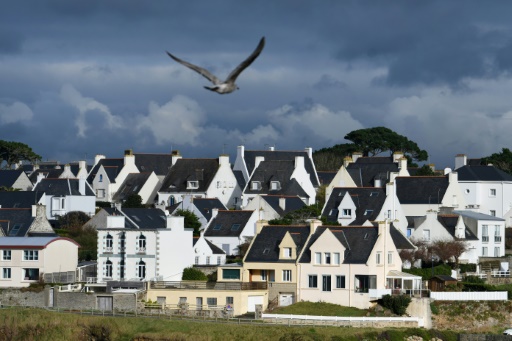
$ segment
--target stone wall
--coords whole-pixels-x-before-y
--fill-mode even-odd
[[[47,307],[48,297],[48,289],[43,290],[38,292],[32,291],[23,290],[15,289],[4,289],[0,291],[0,299],[1,305],[6,306],[19,306],[42,307]]]
[[[269,299],[269,301],[278,300],[279,298],[279,294],[282,293],[292,293],[296,298],[297,294],[296,289],[296,284],[294,283],[287,284],[285,283],[274,283],[270,282],[268,285]]]

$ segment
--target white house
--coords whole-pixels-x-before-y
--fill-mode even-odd
[[[146,281],[150,280],[177,281],[181,280],[183,269],[194,264],[194,258],[192,230],[184,228],[184,217],[166,216],[165,212],[159,209],[134,208],[119,210],[115,208],[103,209],[102,216],[106,215],[106,225],[98,227],[99,222],[94,223],[98,231],[98,268],[97,281],[100,283],[112,280],[135,280]]]
[[[71,239],[59,237],[0,237],[0,287],[12,287],[16,288],[23,287],[27,287],[32,283],[37,282],[44,273],[75,271],[78,263],[78,249],[79,245]]]
[[[302,199],[297,196],[275,195],[257,195],[250,201],[244,209],[246,210],[258,212],[258,220],[268,220],[278,219],[291,212],[302,208],[306,205]]]
[[[204,233],[201,233],[201,235],[194,238],[193,244],[194,248],[194,266],[209,266],[222,265],[226,263],[226,253],[221,249],[204,237]]]

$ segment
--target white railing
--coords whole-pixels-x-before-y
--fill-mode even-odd
[[[492,271],[491,273],[492,277],[510,277],[510,273],[507,269],[507,271]]]
[[[87,277],[86,279],[86,283],[89,284],[97,283],[97,277]]]
[[[459,274],[457,277],[458,280],[462,280],[465,277],[471,276],[473,277],[477,277],[481,279],[486,279],[488,274],[484,273],[468,272],[464,274]]]
[[[81,290],[82,286],[81,284],[70,284],[63,286],[59,286],[58,288],[60,292],[77,292]]]
[[[380,323],[385,322],[416,322],[418,325],[418,327],[424,327],[424,323],[423,318],[415,317],[354,317],[332,316],[318,316],[302,315],[280,314],[262,314],[262,319],[281,320],[305,320],[338,322],[355,322],[353,323],[378,322]]]
[[[107,253],[112,253],[113,251],[113,247],[105,247],[104,252]]]
[[[369,297],[371,298],[375,298],[379,299],[386,295],[390,295],[392,294],[392,290],[390,289],[369,289]]]
[[[435,292],[431,291],[430,296],[432,299],[444,301],[504,301],[508,300],[506,291],[485,292]]]

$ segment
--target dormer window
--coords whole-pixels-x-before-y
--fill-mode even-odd
[[[103,176],[101,173],[99,176],[99,182],[103,182]]]
[[[283,257],[286,258],[292,258],[292,248],[286,247],[287,248],[283,248]]]
[[[368,209],[366,210],[365,211],[364,215],[371,215],[373,212],[373,210]]]
[[[188,181],[187,184],[187,189],[196,189],[200,186],[199,185],[198,181]]]
[[[345,217],[351,217],[351,209],[343,209],[342,212],[342,216]]]
[[[280,182],[278,181],[271,181],[270,185],[270,189],[273,190],[279,190],[281,189],[280,184]]]
[[[251,190],[259,190],[261,189],[261,185],[260,181],[252,181],[251,184]]]

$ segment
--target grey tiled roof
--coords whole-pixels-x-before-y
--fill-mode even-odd
[[[34,219],[31,208],[18,208],[12,209],[4,208],[0,208],[0,227],[2,228],[4,236],[17,237],[24,237],[27,233]]]
[[[50,243],[57,240],[67,240],[72,242],[76,244],[73,240],[56,236],[48,236],[44,237],[32,237],[28,238],[24,237],[0,237],[0,248],[18,247],[37,248],[42,248],[46,247]]]
[[[295,179],[290,179],[295,167],[295,161],[285,161],[279,160],[277,161],[262,161],[252,175],[244,192],[248,194],[261,194],[284,195],[297,195],[301,197],[309,197]],[[278,181],[280,185],[280,189],[276,190],[271,190],[271,181]],[[254,181],[258,181],[262,188],[258,190],[253,190],[251,184]]]
[[[318,187],[319,183],[316,177],[316,171],[314,165],[312,161],[309,157],[307,151],[266,151],[248,150],[244,150],[244,158],[247,168],[249,174],[253,174],[252,173],[255,167],[255,158],[258,156],[263,156],[265,161],[295,161],[295,156],[300,156],[304,157],[304,166],[306,171],[310,176],[312,184],[316,187]]]
[[[461,210],[457,210],[452,213],[472,218],[478,220],[489,220],[500,221],[504,221],[504,219],[502,218],[486,214],[472,211]]]
[[[395,178],[396,190],[397,196],[401,204],[430,204],[435,205],[441,203],[449,184],[448,176],[410,176],[408,177],[399,177]]]
[[[233,173],[240,188],[244,188],[246,184],[245,179],[243,175],[242,171],[238,170],[233,170]]]
[[[93,167],[88,176],[87,180],[91,185],[101,165],[105,168],[107,173],[109,172],[106,168],[110,168],[110,172],[108,175],[112,182],[115,178],[115,175],[112,179],[113,174],[117,175],[117,173],[121,170],[124,165],[124,158],[105,158],[101,160]]]
[[[206,238],[206,241],[211,250],[212,250],[213,254],[225,254],[225,251],[218,247],[214,244],[208,240]]]
[[[25,191],[15,191],[11,192],[0,192],[0,208],[30,208],[34,205],[38,203],[44,193],[43,192]]]
[[[217,216],[211,220],[204,234],[206,237],[235,236],[239,236],[242,232],[246,226],[249,220],[254,213],[254,211],[235,210],[224,210],[218,212]],[[234,228],[234,225],[239,225],[238,228]]]
[[[298,210],[305,206],[305,204],[299,197],[295,196],[290,196],[268,195],[264,195],[260,197],[265,201],[281,216],[283,216],[290,212]],[[285,201],[285,210],[282,209],[279,204],[282,197]]]
[[[37,182],[37,178],[39,174],[43,174],[45,178],[55,178],[53,179],[59,178],[59,176],[63,173],[64,169],[36,169],[29,177],[30,181],[34,184]]]
[[[467,165],[457,169],[456,171],[458,174],[458,180],[461,181],[512,181],[512,175],[509,174],[493,166],[467,166]]]
[[[338,172],[332,171],[318,171],[317,174],[321,185],[328,185],[333,179],[337,173]]]
[[[128,174],[124,182],[123,182],[114,196],[113,200],[119,202],[124,200],[133,194],[138,194],[144,185],[151,174],[150,172],[146,172],[142,173],[134,173]]]
[[[192,202],[205,218],[208,222],[211,219],[212,215],[212,211],[215,207],[216,208],[220,210],[227,210],[227,209],[218,198],[194,198]]]
[[[32,191],[44,192],[48,195],[55,196],[62,196],[69,195],[78,196],[82,195],[79,191],[79,179],[51,179],[45,178],[40,181],[35,187]],[[94,196],[94,194],[90,187],[85,183],[85,195],[90,196]]]
[[[166,221],[167,221],[165,213],[163,210],[154,208],[122,208],[122,212],[121,212],[115,208],[103,208],[109,215],[125,215],[130,219],[125,219],[125,229],[135,229],[148,230],[163,229],[167,227]],[[106,220],[104,223],[104,228],[106,228]]]
[[[289,232],[297,247],[297,255],[299,255],[309,236],[310,230],[309,225],[293,226],[269,225],[263,227],[260,233],[255,236],[251,246],[245,258],[245,262],[275,262],[294,263],[296,260],[279,260],[279,245],[287,232]]]
[[[219,167],[218,159],[178,159],[174,166],[170,170],[164,180],[161,188],[161,192],[170,193],[176,193],[191,192],[189,193],[205,192],[208,188]],[[188,181],[198,181],[198,189],[191,189],[187,188]]]
[[[363,225],[367,220],[371,221],[375,220],[381,210],[386,198],[386,193],[384,188],[380,187],[337,187],[333,189],[321,215],[326,217],[328,221],[334,222],[338,221],[337,217],[339,212],[338,208],[346,193],[349,193],[356,206],[355,219],[350,225]]]
[[[346,168],[349,173],[352,177],[357,187],[374,187],[376,179],[382,180],[382,184],[387,183],[390,177],[390,172],[399,172],[398,163],[379,163],[373,161],[378,161],[373,159],[384,159],[382,158],[375,158],[359,158],[356,163],[350,163]],[[361,162],[366,159],[370,160],[368,159],[374,160],[371,162]]]
[[[20,170],[0,170],[0,187],[4,186],[5,187],[10,188],[17,181],[20,176],[24,173],[23,170],[19,169]]]
[[[172,163],[172,154],[152,154],[138,153],[134,153],[135,159],[135,163],[140,172],[149,172],[153,171],[158,176],[163,176],[167,175],[171,167]]]
[[[455,228],[457,224],[459,216],[459,215],[455,214],[445,215],[438,214],[437,218],[439,222],[447,231],[451,236],[455,238]],[[468,226],[465,225],[465,239],[468,240],[478,240],[478,237],[470,230]]]

